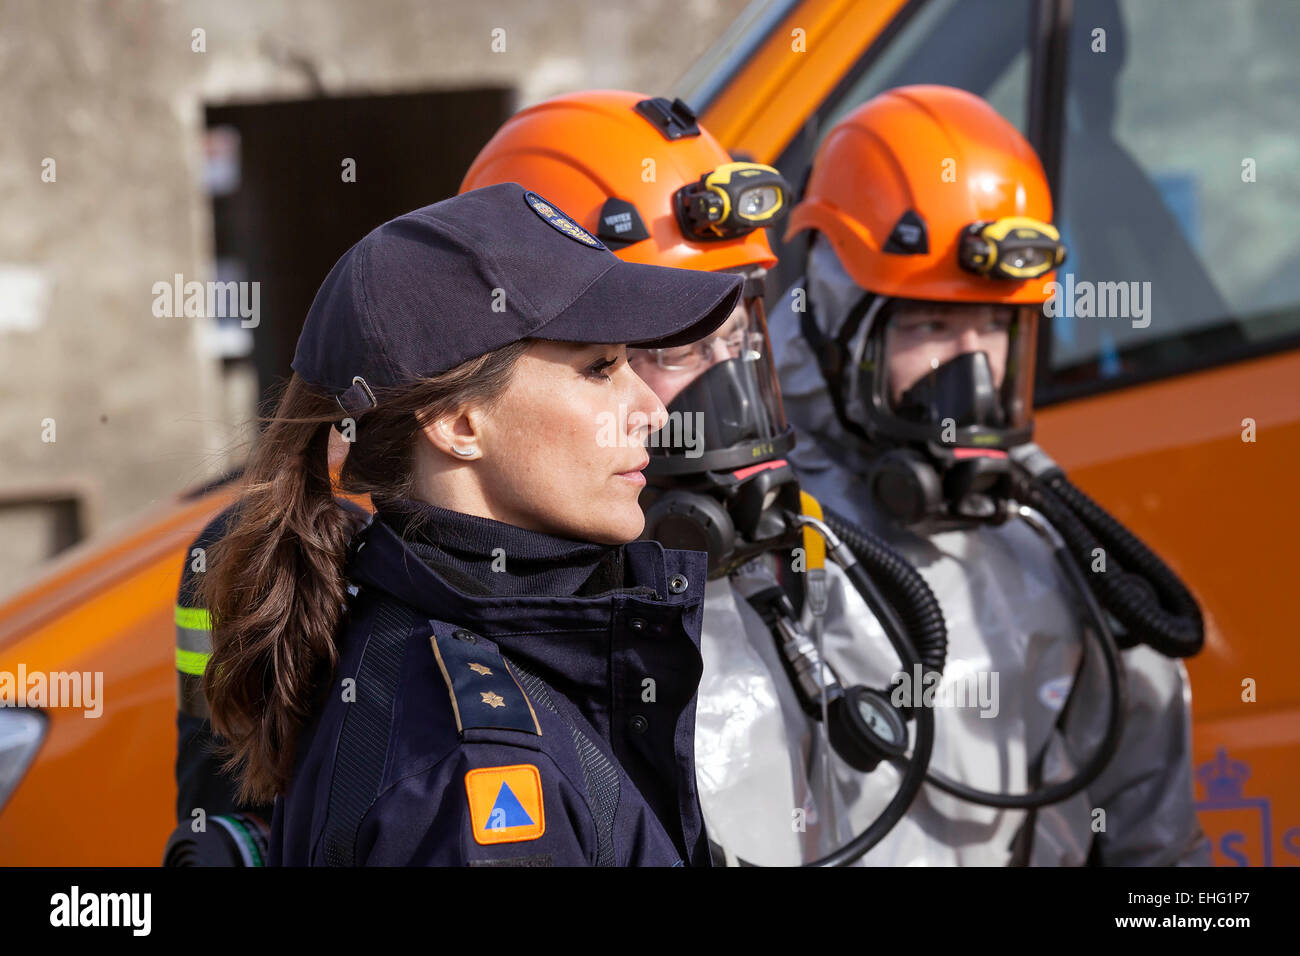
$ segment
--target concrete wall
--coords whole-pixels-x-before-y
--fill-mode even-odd
[[[624,4],[572,0],[493,2],[422,0],[230,0],[223,2],[0,0],[0,211],[0,438],[0,596],[21,586],[65,537],[70,514],[98,534],[189,485],[217,474],[239,457],[240,422],[253,412],[247,380],[228,380],[204,344],[202,319],[154,317],[152,285],[177,273],[201,280],[212,278],[210,205],[201,181],[203,105],[327,94],[368,93],[497,84],[517,87],[521,106],[567,90],[606,85],[663,94],[745,6],[745,0],[646,0]],[[492,52],[493,30],[505,30],[505,52]],[[205,53],[192,50],[195,28],[204,29]]]

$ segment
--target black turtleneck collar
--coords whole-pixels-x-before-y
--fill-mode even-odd
[[[522,528],[491,519],[456,512],[416,499],[386,499],[374,501],[377,513],[422,560],[463,593],[478,596],[591,596],[623,586],[622,553],[616,546],[576,541]]]

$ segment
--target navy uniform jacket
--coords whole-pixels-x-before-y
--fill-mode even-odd
[[[707,562],[702,553],[667,550],[655,542],[634,542],[621,548],[624,587],[592,597],[473,597],[457,591],[415,554],[379,516],[354,541],[346,576],[358,588],[338,636],[340,659],[325,701],[298,742],[293,780],[275,804],[270,851],[271,865],[710,865],[696,789],[693,746],[696,690],[702,669],[699,645]]]

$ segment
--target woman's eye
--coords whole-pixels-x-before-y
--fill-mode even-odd
[[[586,374],[589,378],[598,379],[608,381],[611,377],[605,372],[617,363],[617,359],[602,359],[588,367]]]

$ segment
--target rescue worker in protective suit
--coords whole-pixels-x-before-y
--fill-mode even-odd
[[[1199,649],[1201,621],[1195,602],[1163,565],[1072,486],[1031,441],[1035,323],[1066,252],[1053,225],[1049,189],[1037,156],[1018,131],[975,95],[946,87],[918,86],[888,91],[853,111],[830,131],[816,155],[806,192],[789,219],[787,238],[809,233],[805,274],[772,310],[770,327],[785,407],[799,439],[790,457],[802,483],[826,508],[883,537],[921,572],[941,603],[950,641],[942,680],[922,689],[912,675],[886,673],[891,661],[877,627],[852,589],[831,588],[827,655],[846,680],[893,684],[903,694],[931,692],[937,725],[930,780],[903,820],[864,862],[887,865],[1209,865],[1209,848],[1194,814],[1190,764],[1190,692],[1181,657]],[[869,776],[839,776],[850,819],[872,813],[894,784],[892,768]],[[953,794],[964,788],[996,804],[998,796],[1033,794],[1070,780],[1087,784],[1043,805],[984,805]],[[1093,531],[1105,527],[1105,545],[1081,553]],[[1128,584],[1149,570],[1148,593]],[[1112,626],[1123,653],[1107,655]],[[1094,563],[1077,574],[1069,559]]]
[[[803,534],[779,518],[780,507],[800,511],[799,489],[785,457],[792,443],[772,365],[763,309],[764,273],[776,263],[762,227],[775,224],[788,211],[789,189],[774,168],[734,161],[682,103],[616,91],[590,91],[557,97],[521,112],[507,122],[476,158],[461,187],[466,190],[501,181],[517,180],[557,203],[626,261],[746,275],[743,301],[715,334],[687,346],[629,350],[629,361],[669,410],[669,424],[650,438],[645,535],[673,547],[707,550],[710,558],[702,634],[703,671],[695,729],[697,780],[715,864],[797,865],[823,857],[838,846],[827,794],[830,777],[818,762],[814,738],[823,733],[807,695],[801,696],[754,595],[780,600],[780,588],[801,591],[805,574],[791,570],[793,549],[803,547]],[[837,568],[812,570],[850,588]],[[855,626],[844,620],[833,625],[845,633]],[[897,661],[887,646],[885,660]]]

